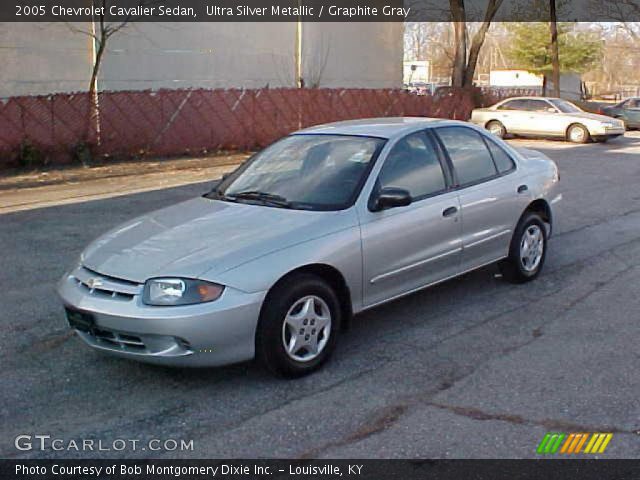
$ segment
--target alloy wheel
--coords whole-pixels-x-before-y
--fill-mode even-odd
[[[326,302],[321,298],[315,295],[308,295],[294,302],[285,317],[282,328],[282,339],[285,350],[289,357],[299,362],[308,362],[318,357],[327,345],[331,332],[331,312]]]
[[[537,269],[542,259],[545,245],[544,244],[544,236],[541,228],[537,225],[530,225],[525,230],[521,239],[520,248],[520,260],[523,268],[526,272],[531,273]]]

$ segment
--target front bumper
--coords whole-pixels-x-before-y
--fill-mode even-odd
[[[218,366],[252,359],[255,353],[255,334],[261,306],[267,292],[247,293],[227,287],[219,300],[203,304],[171,307],[156,307],[142,304],[142,286],[137,287],[129,282],[119,289],[117,280],[106,277],[104,283],[110,290],[91,289],[84,283],[87,272],[100,278],[100,274],[79,267],[61,279],[57,290],[69,314],[77,316],[72,326],[81,338],[93,348],[121,357],[158,364],[177,366]],[[90,325],[86,325],[82,318],[89,319]]]
[[[593,136],[613,136],[622,135],[626,132],[624,126],[620,127],[611,127],[597,126],[589,133]]]

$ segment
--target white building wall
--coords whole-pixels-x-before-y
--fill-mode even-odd
[[[70,92],[86,90],[90,81],[92,60],[91,53],[91,39],[87,36],[73,33],[71,28],[87,28],[88,24],[76,23],[69,25],[62,23],[8,23],[0,22],[0,97],[23,95],[41,95],[57,92]]]
[[[502,87],[542,87],[543,83],[543,76],[538,74],[532,73],[525,70],[492,70],[490,73],[490,77],[489,82],[491,86]]]
[[[111,40],[100,79],[100,90],[134,90],[168,88],[186,88],[197,87],[208,88],[231,87],[257,88],[267,86],[293,86],[293,62],[295,42],[295,23],[140,23],[127,27],[126,31]]]
[[[294,87],[295,81],[296,22],[278,23],[274,22],[230,23],[133,23],[110,38],[99,78],[99,90],[137,90],[166,88],[273,87]],[[304,23],[302,27],[302,73],[306,86],[335,87],[388,88],[402,86],[403,30],[402,23]],[[0,23],[0,97],[87,90],[91,72],[92,42],[88,36],[73,32],[64,23]],[[87,31],[91,24],[75,24]]]
[[[334,87],[383,88],[402,88],[403,60],[403,37],[404,27],[401,22],[372,22],[368,23],[358,22],[351,23],[343,22],[318,22],[314,23],[303,23],[303,76],[306,86]]]

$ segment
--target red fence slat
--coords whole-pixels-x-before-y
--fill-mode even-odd
[[[207,151],[249,149],[262,147],[295,130],[322,123],[366,117],[417,116],[467,119],[477,102],[483,106],[512,95],[536,95],[535,91],[525,90],[493,91],[446,89],[435,96],[418,96],[399,89],[324,89],[266,88],[262,89],[211,89],[101,92],[98,97],[97,115],[91,115],[89,93],[15,97],[0,100],[0,167],[14,163],[23,144],[27,142],[52,161],[69,161],[78,145],[88,144],[96,154],[108,156],[125,156],[154,155],[167,156],[200,154]]]

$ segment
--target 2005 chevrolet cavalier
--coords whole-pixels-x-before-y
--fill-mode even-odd
[[[292,376],[308,373],[321,365],[334,350],[339,333],[353,314],[497,261],[506,279],[522,283],[536,278],[543,268],[556,202],[560,200],[558,167],[538,151],[518,151],[477,126],[455,121],[408,118],[387,118],[342,122],[310,128],[288,136],[255,155],[208,194],[138,218],[116,228],[90,244],[72,270],[61,279],[59,290],[71,325],[90,346],[127,358],[180,366],[213,366],[256,358],[276,373]]]

